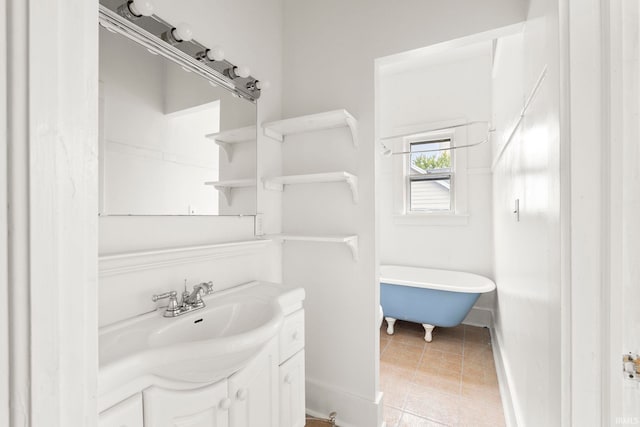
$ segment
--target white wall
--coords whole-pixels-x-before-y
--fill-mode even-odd
[[[230,62],[249,65],[253,76],[272,82],[272,87],[258,100],[258,122],[280,117],[282,97],[282,0],[253,1],[241,0],[230,3],[219,0],[188,0],[177,3],[169,0],[156,0],[154,4],[156,14],[170,23],[187,22],[192,26],[195,39],[207,46],[222,46]],[[241,256],[231,261],[220,260],[197,266],[190,272],[188,263],[183,269],[172,270],[159,277],[152,274],[114,276],[100,281],[100,325],[136,314],[128,309],[121,310],[117,302],[124,298],[134,298],[143,312],[148,306],[148,298],[154,293],[172,289],[181,290],[183,278],[188,278],[191,284],[198,280],[213,280],[219,289],[254,279],[281,281],[280,249],[279,245],[270,245],[259,257],[254,254]],[[101,217],[99,221],[99,253],[103,255],[243,240],[252,239],[254,231],[253,217]],[[263,150],[259,174],[263,168],[279,173],[279,146],[258,135],[259,150]],[[270,211],[265,220],[267,231],[279,231],[280,213],[278,196],[258,194],[259,205]]]
[[[377,271],[375,176],[377,147],[374,141],[374,60],[380,57],[515,23],[524,19],[524,1],[489,1],[480,3],[471,1],[428,2],[415,0],[399,4],[381,0],[345,2],[334,0],[320,2],[289,0],[285,2],[284,37],[285,117],[319,112],[339,108],[346,108],[359,120],[360,148],[356,155],[337,130],[328,132],[322,140],[317,136],[311,136],[303,143],[329,143],[320,161],[306,160],[307,153],[301,151],[288,155],[286,150],[298,150],[291,141],[284,143],[285,166],[299,160],[311,168],[343,168],[359,176],[360,203],[355,206],[350,205],[349,196],[344,189],[308,189],[285,193],[283,226],[290,231],[326,231],[356,233],[360,236],[360,262],[353,264],[344,246],[304,244],[284,249],[284,282],[304,285],[307,290],[307,335],[309,350],[307,354],[307,404],[310,409],[326,414],[332,410],[338,410],[340,424],[362,426],[379,425],[377,388],[378,352],[376,314],[379,298]],[[318,213],[304,207],[307,203],[318,208]],[[324,201],[322,205],[313,198]]]
[[[559,117],[558,6],[553,2],[531,0],[523,34],[499,39],[494,72],[493,110],[496,135],[494,142],[495,163],[493,185],[494,202],[495,277],[497,285],[496,335],[508,379],[517,425],[552,426],[561,424],[561,323],[560,162]],[[504,145],[525,102],[545,66],[548,72],[520,127],[509,145]],[[519,223],[513,212],[515,199],[520,200],[520,218]]]
[[[403,182],[394,186],[400,172],[393,164],[408,161],[406,156],[383,157],[380,163],[380,185],[378,195],[380,206],[380,263],[465,271],[493,278],[492,186],[491,173],[491,145],[487,143],[476,147],[454,151],[453,156],[463,161],[456,174],[466,185],[463,191],[466,202],[464,212],[457,212],[462,218],[458,221],[452,221],[439,215],[409,218],[394,209],[401,195]],[[491,120],[491,86],[492,42],[484,41],[467,47],[453,48],[448,52],[429,53],[429,48],[413,54],[414,59],[399,66],[383,66],[379,74],[379,124],[382,136],[399,135],[404,128],[425,129],[431,124],[441,122]],[[476,308],[493,311],[494,299],[492,293],[482,296],[476,304]],[[479,129],[478,135],[466,141],[467,145],[485,139],[484,125],[476,125]],[[394,151],[401,151],[397,143]],[[384,62],[393,62],[393,57]],[[486,317],[490,323],[490,313]]]

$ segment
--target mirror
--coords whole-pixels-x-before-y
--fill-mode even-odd
[[[197,74],[119,34],[113,33],[101,27],[99,36],[100,120],[100,215],[256,215],[256,104],[240,97],[222,87],[216,86]]]

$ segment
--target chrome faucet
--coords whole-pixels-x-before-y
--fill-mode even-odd
[[[182,302],[178,304],[177,294],[176,290],[157,295],[153,295],[152,300],[155,302],[161,299],[169,298],[169,302],[163,315],[165,317],[176,317],[191,311],[204,308],[205,304],[201,296],[211,294],[213,291],[213,282],[203,282],[198,284],[193,287],[193,290],[190,294],[186,289],[186,282],[185,285],[185,290],[182,295]]]
[[[207,295],[213,292],[213,282],[209,281],[210,282],[203,282],[198,284],[193,287],[193,291],[185,298],[183,293],[183,305],[188,305],[194,308],[201,308],[205,306],[204,302],[202,299],[202,295]]]

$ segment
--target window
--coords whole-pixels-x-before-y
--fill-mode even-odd
[[[454,184],[453,150],[437,151],[452,147],[452,137],[434,139],[420,140],[409,142],[408,164],[406,168],[407,194],[407,213],[420,213],[437,212],[446,213],[454,210],[453,184]]]

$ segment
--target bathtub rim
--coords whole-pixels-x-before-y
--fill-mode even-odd
[[[453,292],[472,293],[485,293],[490,292],[496,289],[496,285],[491,279],[477,274],[450,270],[386,264],[380,266],[380,275],[379,282],[390,285],[407,286]]]

